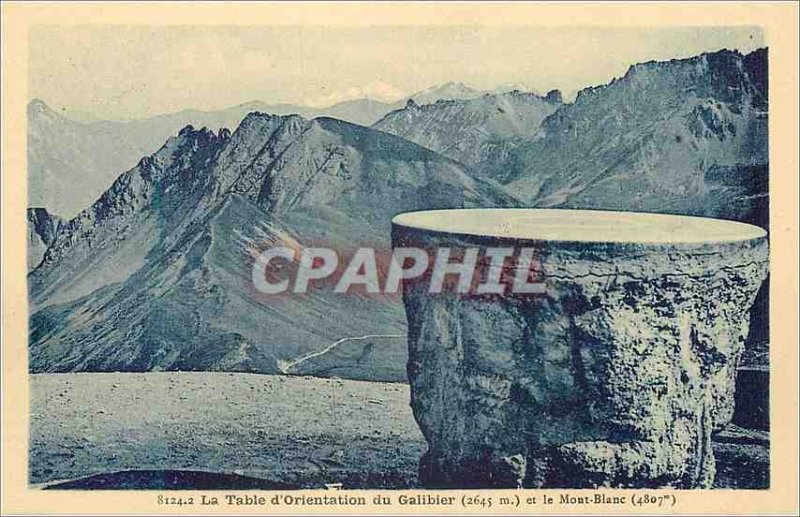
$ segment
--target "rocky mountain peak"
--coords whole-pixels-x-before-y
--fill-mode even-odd
[[[716,52],[706,53],[686,59],[673,59],[666,61],[651,61],[630,66],[624,76],[604,85],[589,87],[579,91],[574,104],[579,105],[584,102],[594,103],[593,98],[600,95],[608,102],[619,97],[621,103],[624,95],[627,108],[633,114],[649,117],[648,113],[671,106],[676,107],[692,98],[712,98],[720,102],[731,105],[734,110],[739,110],[743,104],[751,103],[765,107],[767,98],[766,77],[766,48],[744,56],[739,52],[724,49]]]
[[[63,116],[54,110],[44,101],[35,97],[34,99],[27,104],[27,116],[30,123],[49,125],[58,125],[64,120]]]
[[[293,133],[303,129],[308,125],[309,121],[305,118],[297,114],[278,115],[256,111],[247,114],[232,135],[248,135],[254,132],[271,132],[275,128],[283,126],[284,130]]]
[[[219,137],[215,132],[205,126],[199,129],[195,129],[193,125],[189,124],[181,129],[178,133],[178,137],[185,137],[197,140],[213,140]]]
[[[195,131],[195,129],[193,125],[189,124],[184,127],[178,132],[178,136],[185,136],[183,135],[189,134]]]
[[[34,98],[29,102],[27,107],[27,111],[29,115],[48,111],[52,111],[46,103],[42,100],[38,98]]]
[[[48,247],[55,240],[58,228],[64,222],[59,216],[49,213],[46,208],[38,207],[32,207],[27,209],[27,219],[29,224],[35,232],[41,239]]]
[[[563,100],[561,91],[557,89],[550,90],[545,96],[545,101],[554,104],[562,104]]]

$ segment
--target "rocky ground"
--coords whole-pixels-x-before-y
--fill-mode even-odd
[[[58,486],[64,488],[287,488],[320,487],[328,483],[340,483],[349,488],[412,487],[417,485],[417,461],[426,447],[408,405],[408,385],[302,377],[217,373],[169,373],[133,374],[43,374],[31,376],[31,408],[30,483],[47,487],[67,480],[81,480]],[[761,488],[768,486],[769,434],[732,427],[719,435],[714,445],[718,461],[717,487]]]

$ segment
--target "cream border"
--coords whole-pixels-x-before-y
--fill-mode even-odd
[[[798,513],[798,501],[798,135],[798,8],[792,2],[706,3],[687,2],[619,3],[352,3],[246,3],[233,6],[222,3],[41,3],[3,2],[2,7],[2,316],[3,358],[2,514],[108,514],[199,513],[199,507],[165,508],[155,504],[156,492],[43,492],[27,488],[28,393],[26,337],[27,329],[25,182],[28,28],[35,23],[62,24],[175,24],[254,25],[262,22],[274,25],[462,25],[603,26],[756,25],[763,26],[770,51],[770,95],[772,263],[772,419],[772,488],[766,491],[678,491],[679,505],[669,509],[653,509],[651,513],[710,514],[755,514]],[[368,507],[340,510],[328,509],[326,513],[361,514],[463,514],[471,512],[460,507]],[[313,513],[315,507],[215,507],[214,513]],[[635,508],[577,506],[558,508],[559,513],[643,513]],[[545,513],[546,507],[520,508],[511,512]],[[459,496],[463,491],[447,492]]]

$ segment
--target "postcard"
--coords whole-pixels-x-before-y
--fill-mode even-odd
[[[798,511],[797,341],[798,7],[787,3],[72,3],[3,3],[3,477],[3,515],[44,514],[790,514]]]

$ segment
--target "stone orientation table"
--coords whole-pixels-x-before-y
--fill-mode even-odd
[[[533,266],[524,271],[544,287],[539,293],[476,294],[476,290],[431,292],[431,274],[403,280],[402,289],[409,327],[409,374],[412,410],[429,446],[420,463],[420,482],[431,487],[710,487],[716,474],[710,435],[732,419],[736,369],[748,331],[750,307],[768,270],[767,232],[752,225],[704,218],[635,213],[572,210],[474,209],[405,213],[392,219],[393,248],[423,248],[432,256],[437,249],[450,248],[455,263],[471,248],[479,248],[479,257],[495,246],[534,250]],[[477,261],[476,278],[486,278],[497,262]],[[513,274],[525,262],[511,259],[502,264],[503,275]]]

